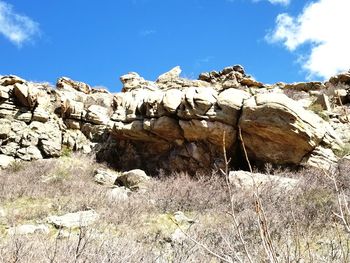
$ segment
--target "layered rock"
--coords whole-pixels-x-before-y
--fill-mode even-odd
[[[92,89],[89,85],[66,78],[59,78],[56,89],[45,84],[28,82],[15,76],[4,76],[0,80],[0,155],[28,161],[35,159],[57,157],[63,153],[62,148],[82,151],[88,153],[94,150],[100,160],[107,161],[119,169],[129,169],[141,168],[151,172],[160,169],[195,172],[223,167],[224,163],[223,148],[231,161],[231,165],[244,166],[246,161],[245,152],[250,161],[257,164],[267,162],[280,165],[298,165],[303,164],[317,166],[327,169],[338,160],[334,153],[341,148],[342,143],[334,129],[339,130],[335,120],[329,123],[307,108],[297,99],[293,100],[286,90],[294,89],[301,94],[312,104],[317,96],[327,89],[327,85],[335,85],[347,77],[337,77],[341,80],[331,79],[329,83],[289,84],[265,85],[249,77],[241,66],[236,65],[217,72],[202,73],[198,80],[188,80],[180,77],[181,69],[177,67],[162,75],[154,82],[145,80],[136,73],[128,73],[120,78],[123,85],[122,92],[113,95],[104,90]],[[349,130],[349,124],[342,122],[342,131]],[[334,93],[329,95],[330,100],[336,97]],[[348,84],[342,82],[346,90]]]

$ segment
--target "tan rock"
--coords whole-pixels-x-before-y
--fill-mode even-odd
[[[10,76],[2,76],[0,79],[0,86],[8,86],[16,84],[16,83],[21,84],[26,83],[24,82],[26,81],[21,78],[17,76],[13,75],[8,75]]]
[[[62,140],[62,144],[75,151],[82,151],[86,153],[87,153],[91,152],[92,144],[80,130],[66,130],[63,134]]]
[[[241,85],[244,85],[250,87],[256,87],[258,88],[263,87],[263,83],[259,82],[254,79],[250,77],[244,77],[240,82]]]
[[[6,119],[0,119],[0,139],[4,139],[8,137],[11,131],[11,121]]]
[[[138,89],[157,90],[158,88],[153,82],[145,80],[136,73],[135,72],[131,72],[129,73],[124,75],[120,77],[120,79],[123,84],[122,92],[126,92]]]
[[[177,113],[180,118],[185,118],[185,119],[202,117],[205,116],[208,111],[213,107],[217,100],[217,93],[214,89],[206,88],[199,88],[191,87],[184,90],[185,95],[183,100]]]
[[[338,159],[335,155],[333,151],[330,149],[325,148],[321,146],[317,146],[311,153],[310,155],[306,156],[302,163],[305,165],[310,166],[322,169],[326,171],[329,171],[337,165]]]
[[[257,187],[272,186],[270,187],[276,188],[276,187],[287,191],[292,190],[296,187],[300,180],[285,177],[270,175],[268,174],[252,173],[245,171],[231,171],[229,174],[229,182],[238,188],[248,189],[253,190]]]
[[[32,85],[15,83],[13,91],[15,96],[17,100],[21,105],[29,108],[32,109],[36,106],[39,90],[34,86]]]
[[[21,225],[14,227],[12,227],[8,229],[8,233],[10,236],[19,235],[39,234],[47,234],[50,232],[49,227],[43,224],[38,225],[24,224],[26,225]]]
[[[21,147],[15,142],[10,142],[8,143],[0,146],[0,152],[5,155],[14,157],[15,155],[16,157],[17,150]]]
[[[60,129],[59,124],[53,120],[51,120],[44,123],[36,121],[31,122],[28,128],[35,132],[36,136],[39,140],[38,147],[42,153],[46,157],[56,157],[60,156],[62,144],[62,133]]]
[[[26,123],[28,123],[32,121],[32,117],[33,115],[31,111],[27,111],[21,112],[21,111],[16,115],[16,119],[19,121],[22,121]]]
[[[184,133],[184,138],[189,141],[197,141],[201,140],[204,141],[208,141],[213,144],[222,148],[223,144],[223,138],[225,133],[225,144],[228,149],[236,140],[236,130],[232,126],[228,125],[218,122],[214,122],[203,120],[198,120],[192,119],[194,120],[186,121],[180,120],[179,123]]]
[[[241,90],[231,88],[223,91],[218,95],[217,103],[218,107],[215,111],[215,114],[212,119],[218,120],[227,124],[235,126],[238,122],[242,108],[244,100],[245,100],[252,96],[246,92]]]
[[[16,154],[18,158],[19,158],[25,161],[28,161],[41,159],[43,158],[41,153],[39,149],[37,147],[33,146],[29,146],[29,147],[19,149]]]
[[[118,138],[123,139],[127,139],[140,141],[159,142],[160,138],[158,138],[149,131],[147,131],[144,127],[144,123],[145,122],[136,120],[130,123],[116,122],[115,122],[112,130],[112,134]]]
[[[181,66],[176,66],[169,71],[159,76],[156,82],[170,82],[176,79],[178,79],[182,71],[180,67]]]
[[[53,225],[57,228],[74,228],[85,227],[91,225],[96,222],[99,218],[99,215],[93,210],[88,210],[86,211],[81,211],[73,213],[69,213],[61,216],[51,216],[47,218],[47,222]]]
[[[10,88],[7,86],[0,86],[0,99],[8,99],[10,98],[9,91],[10,93]]]
[[[70,90],[74,90],[88,94],[91,92],[91,87],[87,84],[82,82],[71,80],[70,78],[64,77],[62,77],[58,79],[56,85],[57,89]]]
[[[171,90],[167,90],[164,94],[163,100],[162,102],[165,109],[166,110],[171,113],[175,113],[181,103],[183,94],[180,90],[176,89],[169,89]]]
[[[164,114],[164,109],[162,103],[164,93],[160,91],[151,91],[146,94],[146,95],[143,102],[143,106],[145,107],[147,117],[159,117]]]
[[[78,129],[78,131],[81,127],[81,122],[77,120],[73,119],[65,119],[64,122],[66,125],[68,129]]]
[[[144,124],[143,129],[148,130],[159,137],[164,139],[168,141],[172,141],[179,140],[183,139],[182,131],[180,126],[177,120],[174,119],[166,116],[165,116],[155,119],[148,120],[144,120]]]
[[[3,154],[0,154],[0,169],[3,168],[7,168],[10,164],[14,162],[15,160],[12,156],[8,156]]]
[[[239,122],[242,132],[243,140],[249,156],[251,159],[278,164],[298,164],[302,161],[303,157],[309,153],[321,142],[327,131],[327,124],[317,115],[304,109],[293,100],[282,94],[260,94],[247,100],[244,105],[242,115]]]
[[[137,169],[132,170],[127,172],[125,172],[120,176],[118,177],[117,182],[118,183],[121,185],[131,189],[138,189],[143,188],[150,182],[150,178],[143,170]]]
[[[85,118],[86,120],[95,124],[101,124],[105,125],[108,123],[109,119],[108,109],[98,105],[91,105],[87,110],[87,112]]]
[[[49,114],[45,109],[38,107],[34,110],[32,120],[35,121],[43,122],[47,122],[49,118]]]
[[[100,184],[107,185],[115,185],[116,182],[118,178],[121,174],[114,171],[109,170],[100,168],[95,170],[94,181]]]

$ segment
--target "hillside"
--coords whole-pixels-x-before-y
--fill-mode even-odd
[[[134,72],[121,76],[123,87],[120,93],[113,94],[103,89],[93,89],[87,84],[64,77],[59,78],[54,88],[48,84],[30,82],[15,76],[0,77],[0,200],[0,262],[349,262],[350,212],[348,206],[350,194],[349,182],[350,166],[350,72],[337,75],[325,82],[287,83],[264,84],[247,75],[242,66],[236,65],[222,70],[203,73],[195,80],[180,78],[181,69],[177,67],[163,74],[155,81],[147,81]]]

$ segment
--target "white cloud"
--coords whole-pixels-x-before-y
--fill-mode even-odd
[[[35,22],[27,16],[21,15],[14,12],[12,5],[0,0],[0,33],[17,46],[21,46],[25,42],[31,41],[35,35],[39,34],[39,24]]]
[[[280,14],[276,19],[276,27],[272,33],[266,36],[267,40],[273,42],[282,42],[287,49],[292,52],[296,51],[305,44],[309,44],[310,48],[309,52],[303,55],[301,60],[303,64],[302,66],[308,73],[309,78],[317,77],[328,78],[337,73],[350,69],[350,54],[349,50],[350,44],[350,36],[349,32],[350,18],[349,12],[350,8],[350,0],[319,0],[306,6],[302,12],[297,17],[293,17],[287,14]]]

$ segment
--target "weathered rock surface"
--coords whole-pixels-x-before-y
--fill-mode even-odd
[[[245,165],[244,149],[252,163],[258,164],[267,162],[282,165],[305,165],[321,167],[327,169],[333,166],[338,159],[334,153],[343,147],[343,142],[350,143],[350,125],[345,111],[349,111],[350,78],[348,72],[334,77],[325,83],[321,82],[265,85],[246,74],[241,65],[226,68],[219,72],[214,71],[201,74],[198,80],[189,80],[180,77],[181,69],[176,67],[160,76],[155,82],[146,80],[136,73],[129,73],[120,77],[123,87],[121,92],[114,95],[103,90],[93,89],[87,84],[64,77],[58,80],[55,88],[43,83],[29,82],[15,76],[4,76],[0,78],[0,154],[3,160],[23,160],[27,161],[60,156],[65,148],[86,153],[94,152],[99,160],[106,161],[119,170],[143,169],[148,172],[155,172],[160,169],[171,170],[183,170],[194,173],[223,167],[223,151],[224,147],[234,169]],[[319,102],[319,98],[323,99],[322,113],[306,108]],[[318,114],[324,118],[329,116],[329,121],[323,120]]]

